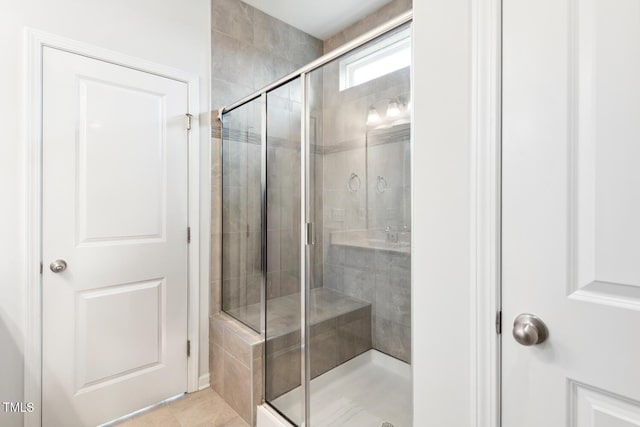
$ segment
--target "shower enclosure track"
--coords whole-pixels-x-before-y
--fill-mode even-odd
[[[412,21],[414,13],[410,10],[343,45],[313,61],[299,69],[268,85],[230,105],[220,108],[218,117],[222,117],[222,113],[228,113],[234,109],[254,100],[258,98],[264,93],[268,92],[318,68],[384,34],[404,24]]]

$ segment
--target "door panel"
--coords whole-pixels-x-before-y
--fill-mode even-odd
[[[572,383],[570,387],[572,407],[571,418],[572,426],[581,427],[637,427],[640,423],[640,408],[636,405],[619,396],[617,396],[578,384]]]
[[[576,87],[569,101],[575,117],[571,125],[570,158],[573,163],[571,195],[575,204],[571,220],[575,224],[572,230],[572,249],[575,254],[573,269],[573,290],[579,295],[602,296],[600,303],[609,304],[608,299],[623,300],[630,297],[640,303],[640,267],[637,244],[640,240],[640,197],[636,194],[640,184],[640,169],[636,166],[640,156],[640,122],[640,85],[637,80],[640,73],[640,3],[632,0],[609,2],[601,0],[585,0],[574,6],[574,23],[570,30],[574,40],[571,55],[576,66],[570,70],[570,79]]]
[[[78,293],[76,320],[77,337],[76,350],[78,389],[82,391],[87,388],[114,379],[123,375],[134,374],[157,367],[161,363],[162,345],[162,338],[165,333],[164,327],[165,321],[162,310],[165,303],[162,298],[166,280],[154,280],[98,289]],[[126,349],[126,351],[113,352],[114,339],[103,339],[113,334],[117,332],[117,344],[120,350]],[[120,307],[128,307],[123,312]]]
[[[504,1],[503,100],[503,349],[503,426],[563,426],[616,427],[638,425],[640,404],[640,340],[636,331],[640,321],[640,167],[640,79],[640,3],[630,0],[544,0],[540,2]],[[534,313],[545,321],[550,330],[549,340],[539,345],[525,348],[511,337],[511,324],[518,313]]]
[[[163,198],[166,193],[166,172],[165,168],[166,136],[163,131],[165,127],[165,98],[163,94],[145,91],[138,88],[128,88],[112,82],[99,82],[79,76],[80,128],[77,157],[79,168],[76,185],[79,189],[78,217],[79,221],[80,243],[99,242],[126,243],[132,240],[154,238],[163,240],[166,216]],[[121,106],[126,101],[127,109]],[[144,164],[144,169],[138,166]]]
[[[45,426],[83,426],[103,423],[186,391],[187,385],[187,132],[184,119],[188,104],[186,83],[46,47],[43,56],[43,337],[43,420]],[[47,267],[55,259],[64,259],[69,267],[57,274]]]

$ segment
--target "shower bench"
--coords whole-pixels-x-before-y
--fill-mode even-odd
[[[211,385],[250,425],[254,425],[256,407],[264,400],[263,389],[269,401],[301,385],[300,294],[296,293],[267,300],[266,343],[263,336],[225,312],[211,316],[210,329],[210,365]],[[315,378],[360,354],[372,348],[371,315],[371,304],[328,288],[315,288],[310,291],[310,350],[311,378]],[[231,314],[246,319],[250,316],[261,316],[260,303],[242,307],[242,313],[231,310]],[[262,357],[266,357],[267,372],[263,374],[265,364]],[[266,388],[262,385],[266,379]]]

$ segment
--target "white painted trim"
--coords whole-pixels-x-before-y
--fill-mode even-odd
[[[188,392],[198,391],[199,387],[199,338],[200,244],[200,194],[199,87],[199,76],[171,67],[26,27],[24,37],[26,81],[25,88],[25,139],[24,143],[27,223],[25,239],[26,251],[25,342],[24,398],[26,402],[33,402],[36,410],[25,415],[25,427],[41,427],[42,387],[42,304],[40,268],[42,249],[41,232],[42,162],[42,52],[44,47],[50,47],[157,75],[186,83],[188,87],[188,112],[193,114],[194,119],[189,137],[189,200],[188,213],[192,236],[189,248],[188,277],[189,284],[188,307],[188,336],[191,341],[191,356],[188,360]]]
[[[479,0],[472,3],[471,35],[472,41],[472,70],[471,148],[471,222],[470,227],[472,234],[470,279],[471,341],[471,397],[470,401],[471,427],[500,427],[500,338],[495,329],[495,317],[500,308],[500,285],[501,199],[500,195],[501,181],[501,0]]]
[[[199,377],[198,387],[198,391],[200,391],[206,389],[210,387],[210,374],[208,374],[210,373],[204,374]]]
[[[41,425],[42,391],[41,376],[42,372],[42,322],[41,299],[41,276],[40,272],[41,256],[41,214],[42,210],[41,195],[42,189],[41,148],[42,120],[41,114],[42,96],[42,42],[34,31],[26,29],[24,40],[26,77],[25,82],[25,109],[24,113],[25,155],[26,233],[25,238],[26,246],[25,332],[24,365],[24,401],[34,403],[34,412],[25,414],[24,419],[24,427],[37,427]]]
[[[188,336],[190,342],[190,356],[188,360],[188,373],[187,392],[194,392],[199,390],[200,327],[200,287],[201,283],[200,258],[201,233],[200,212],[200,141],[199,137],[200,127],[199,84],[197,75],[191,75],[188,79],[188,97],[189,109],[188,113],[193,114],[191,126],[188,136],[188,165],[189,169],[188,184],[188,219],[191,230],[191,241],[188,248]]]

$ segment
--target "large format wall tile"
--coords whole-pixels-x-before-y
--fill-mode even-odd
[[[251,425],[255,424],[256,406],[261,403],[263,390],[262,379],[262,346],[263,340],[261,335],[223,313],[210,317],[210,372],[212,388],[221,395],[230,406],[240,414],[245,421]]]

